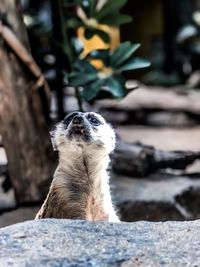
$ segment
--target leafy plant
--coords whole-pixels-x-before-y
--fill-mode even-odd
[[[71,29],[76,32],[81,26],[84,30],[84,37],[88,39],[92,38],[94,35],[98,35],[103,41],[110,44],[111,40],[108,34],[102,26],[102,25],[115,26],[132,21],[130,16],[120,14],[120,9],[128,0],[109,0],[101,6],[100,0],[74,0],[73,2],[66,0],[64,0],[64,8],[67,8],[63,15],[63,31],[66,35],[65,38],[64,49],[69,59],[71,65],[70,70],[65,71],[65,76],[70,86],[74,87],[76,91],[76,95],[78,100],[80,109],[82,109],[82,101],[90,101],[94,99],[97,99],[102,91],[107,92],[106,97],[123,98],[127,93],[125,86],[125,79],[122,74],[126,71],[148,67],[150,63],[143,59],[133,57],[135,52],[139,48],[140,44],[133,44],[129,41],[122,43],[116,48],[114,50],[108,49],[94,50],[85,56],[83,53],[83,45],[78,37],[70,38],[67,36],[67,32]],[[100,60],[102,67],[98,68],[93,64],[93,60]],[[73,10],[73,12],[69,12],[69,10]]]
[[[101,1],[95,0],[76,0],[72,3],[66,0],[65,1],[65,6],[68,7],[76,4],[76,8],[77,12],[69,18],[69,13],[67,14],[68,18],[66,16],[66,26],[70,28],[75,28],[84,27],[84,34],[87,39],[91,39],[94,35],[98,35],[104,42],[109,43],[110,39],[109,35],[103,30],[101,28],[102,25],[114,26],[112,25],[118,26],[125,23],[131,22],[132,18],[129,16],[120,14],[119,10],[124,6],[127,0],[109,0],[101,6]]]
[[[130,70],[138,69],[147,67],[151,64],[147,61],[142,59],[136,58],[133,55],[135,51],[139,48],[140,44],[132,44],[129,42],[124,42],[118,46],[115,50],[97,50],[93,51],[86,56],[84,60],[78,60],[73,66],[73,70],[68,76],[69,83],[76,88],[78,87],[82,87],[81,97],[86,101],[90,100],[97,96],[98,93],[102,88],[110,93],[114,97],[120,98],[125,96],[127,92],[125,88],[125,80],[122,74],[122,72]],[[94,66],[90,64],[88,60],[92,59],[100,59],[103,63],[103,67],[100,69],[95,68]]]

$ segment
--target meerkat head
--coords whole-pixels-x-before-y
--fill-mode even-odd
[[[104,150],[108,153],[112,152],[114,148],[115,144],[115,135],[114,131],[110,125],[105,120],[101,115],[94,112],[73,112],[67,116],[64,120],[59,123],[56,128],[53,132],[53,143],[56,150],[60,151],[70,146],[81,146],[85,148],[87,147],[100,150]]]

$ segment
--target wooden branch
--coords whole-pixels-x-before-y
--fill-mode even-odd
[[[200,152],[180,151],[164,151],[158,150],[153,147],[145,145],[141,143],[126,143],[121,141],[117,141],[117,146],[113,155],[113,170],[117,173],[134,177],[141,177],[146,176],[161,169],[165,169],[167,168],[183,170],[189,165],[196,161],[196,160],[200,159]]]
[[[45,91],[48,99],[50,99],[51,94],[47,83],[39,67],[33,58],[27,50],[10,28],[2,23],[1,19],[0,22],[0,34],[9,47],[10,47],[17,56],[27,67],[36,78],[37,80],[36,85],[32,88],[35,89],[44,86]]]

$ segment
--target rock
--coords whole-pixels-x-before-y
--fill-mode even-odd
[[[29,221],[0,229],[0,266],[29,267],[27,266],[48,267],[55,267],[59,266],[72,267],[78,266],[83,267],[100,267],[123,266],[121,267],[136,266],[144,267],[167,266],[174,267],[185,266],[192,267],[200,265],[200,221],[186,222],[176,222],[154,223],[147,222],[127,223],[89,222],[84,221],[58,220],[47,220]]]
[[[17,205],[16,204],[14,193],[14,190],[11,188],[5,192],[5,190],[3,184],[5,181],[6,177],[4,176],[0,176],[0,213],[1,215],[1,211],[7,209],[13,208]],[[1,226],[1,222],[0,224]]]
[[[135,142],[139,141],[147,145],[153,146],[157,149],[168,150],[181,150],[200,151],[200,128],[199,126],[188,128],[184,128],[174,129],[169,127],[163,128],[152,127],[138,126],[125,126],[127,127],[118,126],[116,129],[117,134],[126,142]]]
[[[9,180],[9,177],[7,171],[8,170],[7,163],[8,165],[7,157],[5,151],[6,150],[2,147],[1,146],[1,135],[0,138],[0,214],[2,210],[13,208],[16,206],[15,196],[14,195],[14,191],[12,187],[11,189],[11,184]]]
[[[197,125],[198,122],[191,118],[186,114],[185,114],[182,112],[175,112],[162,111],[158,112],[149,112],[149,114],[145,114],[145,125],[157,126],[170,127],[186,127],[193,126]]]
[[[157,173],[145,178],[138,179],[137,177],[133,178],[125,177],[114,175],[112,181],[111,185],[113,196],[113,200],[115,203],[122,220],[130,222],[131,221],[144,220],[155,221],[178,220],[200,219],[200,178],[194,178],[161,173]]]
[[[1,164],[0,162],[0,175],[5,175],[6,174],[8,169],[7,164],[5,165],[6,164]]]
[[[115,125],[115,126],[124,124],[130,122],[130,120],[131,114],[126,112],[127,111],[119,111],[115,112],[117,111],[108,110],[104,109],[106,110],[101,110],[101,113],[104,118],[111,123],[113,124],[111,125]]]
[[[115,100],[111,100],[97,101],[96,106],[105,117],[106,118],[115,125],[132,125],[130,124],[139,125],[147,125],[169,127],[188,127],[198,125],[200,118],[200,94],[199,90],[188,90],[181,88],[176,87],[171,89],[172,90],[167,90],[161,87],[140,87],[139,89],[132,92],[128,94],[125,98],[120,101]]]
[[[185,207],[186,210],[196,218],[200,218],[200,188],[193,187],[191,186],[181,194],[180,193],[177,197],[176,195],[176,202],[180,204],[180,205]]]
[[[185,92],[179,88],[180,89],[175,88],[170,90],[165,90],[159,87],[150,87],[146,88],[142,87],[130,93],[121,101],[113,100],[108,100],[98,101],[97,106],[100,108],[111,108],[114,110],[120,110],[133,111],[145,109],[155,110],[180,111],[184,111],[199,115],[200,115],[200,92],[196,90],[196,91],[192,90]]]
[[[101,114],[110,122],[115,126],[121,125],[125,126],[126,125],[143,125],[147,126],[166,127],[171,127],[175,128],[180,127],[182,128],[187,127],[194,126],[198,125],[200,119],[200,115],[193,114],[183,111],[170,111],[159,109],[150,109],[126,110],[122,110],[108,107],[108,108],[104,109],[100,109]]]
[[[15,223],[23,222],[24,221],[34,219],[40,207],[41,206],[38,206],[34,207],[23,207],[8,211],[1,214],[0,215],[0,228],[3,227],[11,225]]]
[[[199,88],[200,84],[200,71],[198,70],[194,72],[193,72],[189,78],[186,83],[187,85],[188,86],[194,88]]]
[[[186,219],[183,214],[179,211],[173,203],[162,201],[154,201],[156,202],[150,201],[151,202],[143,201],[138,201],[134,202],[128,201],[127,202],[123,202],[119,204],[118,205],[119,212],[121,216],[121,217],[124,221],[129,222],[144,220],[149,221],[182,221]]]

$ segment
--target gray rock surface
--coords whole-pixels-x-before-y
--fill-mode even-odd
[[[182,87],[178,88],[173,88],[173,90],[163,90],[163,88],[150,86],[146,87],[142,86],[137,90],[133,91],[120,101],[116,100],[104,100],[98,101],[98,106],[102,108],[102,107],[106,108],[113,108],[121,110],[128,110],[149,109],[153,108],[154,109],[170,110],[174,111],[174,110],[191,112],[195,114],[200,114],[200,92],[196,90],[190,90],[184,92]]]
[[[3,212],[0,216],[0,228],[3,227],[11,225],[16,223],[23,222],[25,221],[34,219],[37,213],[40,208],[40,206],[37,206],[33,207],[23,207],[12,210],[5,212]]]
[[[79,266],[84,267],[93,266],[98,267],[121,266],[126,267],[130,266],[151,267],[164,266],[177,267],[181,267],[185,266],[190,267],[200,266],[200,221],[186,222],[176,222],[154,223],[147,222],[125,223],[114,224],[105,222],[91,222],[64,220],[57,220],[49,220],[29,221],[0,229],[0,266],[18,266],[22,267],[27,266],[48,266],[54,267],[63,266]]]
[[[158,173],[144,178],[132,178],[124,176],[113,175],[112,186],[113,199],[123,220],[131,222],[132,221],[145,220],[152,221],[183,220],[189,220],[200,219],[200,179],[196,177],[194,178],[187,176],[177,176],[172,174],[162,173]]]
[[[150,127],[142,126],[128,126],[124,127],[119,125],[116,129],[117,134],[121,137],[123,141],[131,142],[135,142],[139,141],[145,144],[145,145],[149,145],[153,146],[157,149],[168,150],[183,150],[200,151],[200,127],[198,126],[190,128],[178,128],[174,129],[169,127],[163,128]]]
[[[16,204],[14,193],[14,190],[12,188],[10,189],[6,192],[4,190],[2,185],[4,181],[6,178],[5,176],[1,176],[0,174],[0,210],[11,208],[13,208],[17,205]]]

